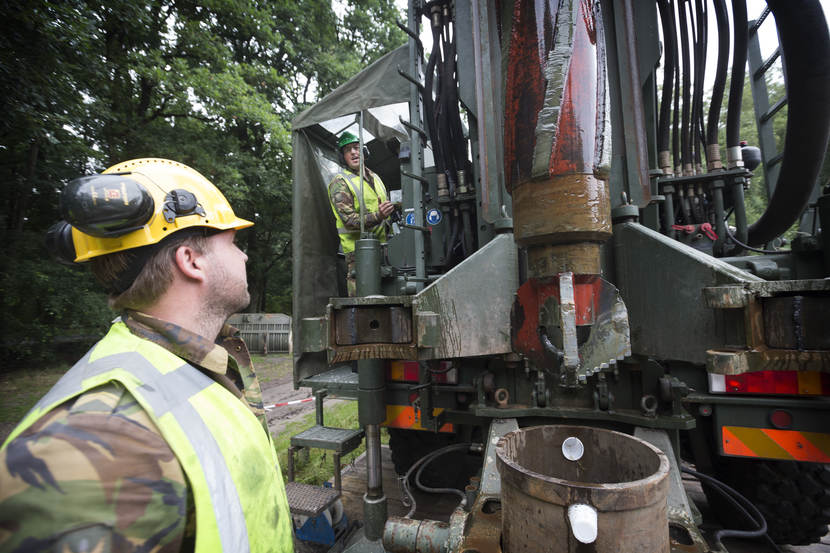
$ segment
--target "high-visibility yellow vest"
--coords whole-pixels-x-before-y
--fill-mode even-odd
[[[364,214],[378,212],[379,205],[387,200],[388,195],[384,184],[378,175],[373,174],[374,189],[365,178],[363,184],[364,196],[360,195],[360,178],[357,174],[344,170],[339,173],[349,185],[356,203],[355,210],[359,213],[359,205],[363,204]],[[360,239],[360,229],[347,229],[333,202],[331,206],[334,214],[343,252],[348,253],[353,252],[355,248],[355,241]],[[386,242],[386,226],[382,223],[370,230],[380,242]]]
[[[248,407],[224,387],[161,346],[133,335],[123,322],[115,322],[107,335],[64,375],[24,418],[11,434],[6,444],[56,406],[91,389],[113,381],[123,385],[150,416],[175,454],[185,473],[193,495],[196,512],[196,538],[195,549],[196,553],[293,552],[293,530],[284,486],[271,438]]]

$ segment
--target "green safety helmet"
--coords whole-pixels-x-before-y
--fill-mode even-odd
[[[337,144],[339,150],[347,145],[352,143],[359,142],[359,138],[350,132],[346,131],[340,137]]]

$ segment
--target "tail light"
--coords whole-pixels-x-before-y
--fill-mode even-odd
[[[758,371],[732,375],[726,375],[709,373],[709,393],[742,394],[771,395],[790,395],[815,396],[830,395],[830,374],[811,371]]]
[[[419,361],[390,361],[387,366],[387,376],[390,381],[418,382],[419,378]],[[441,361],[438,366],[432,373],[432,382],[442,384],[457,384],[457,369],[452,366],[452,362],[448,361]]]

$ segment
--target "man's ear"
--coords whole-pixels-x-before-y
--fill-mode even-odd
[[[206,278],[206,259],[204,254],[199,252],[192,247],[187,245],[181,245],[175,250],[174,260],[175,266],[184,278],[201,282]]]

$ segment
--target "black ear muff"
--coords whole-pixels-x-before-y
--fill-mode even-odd
[[[61,194],[61,213],[70,224],[85,234],[101,238],[122,236],[144,226],[152,217],[155,206],[153,198],[144,185],[125,174],[98,174],[75,179],[70,182]]]
[[[47,231],[45,239],[47,249],[56,260],[65,265],[75,266],[76,253],[72,236],[72,227],[67,221],[60,221],[51,226]]]

